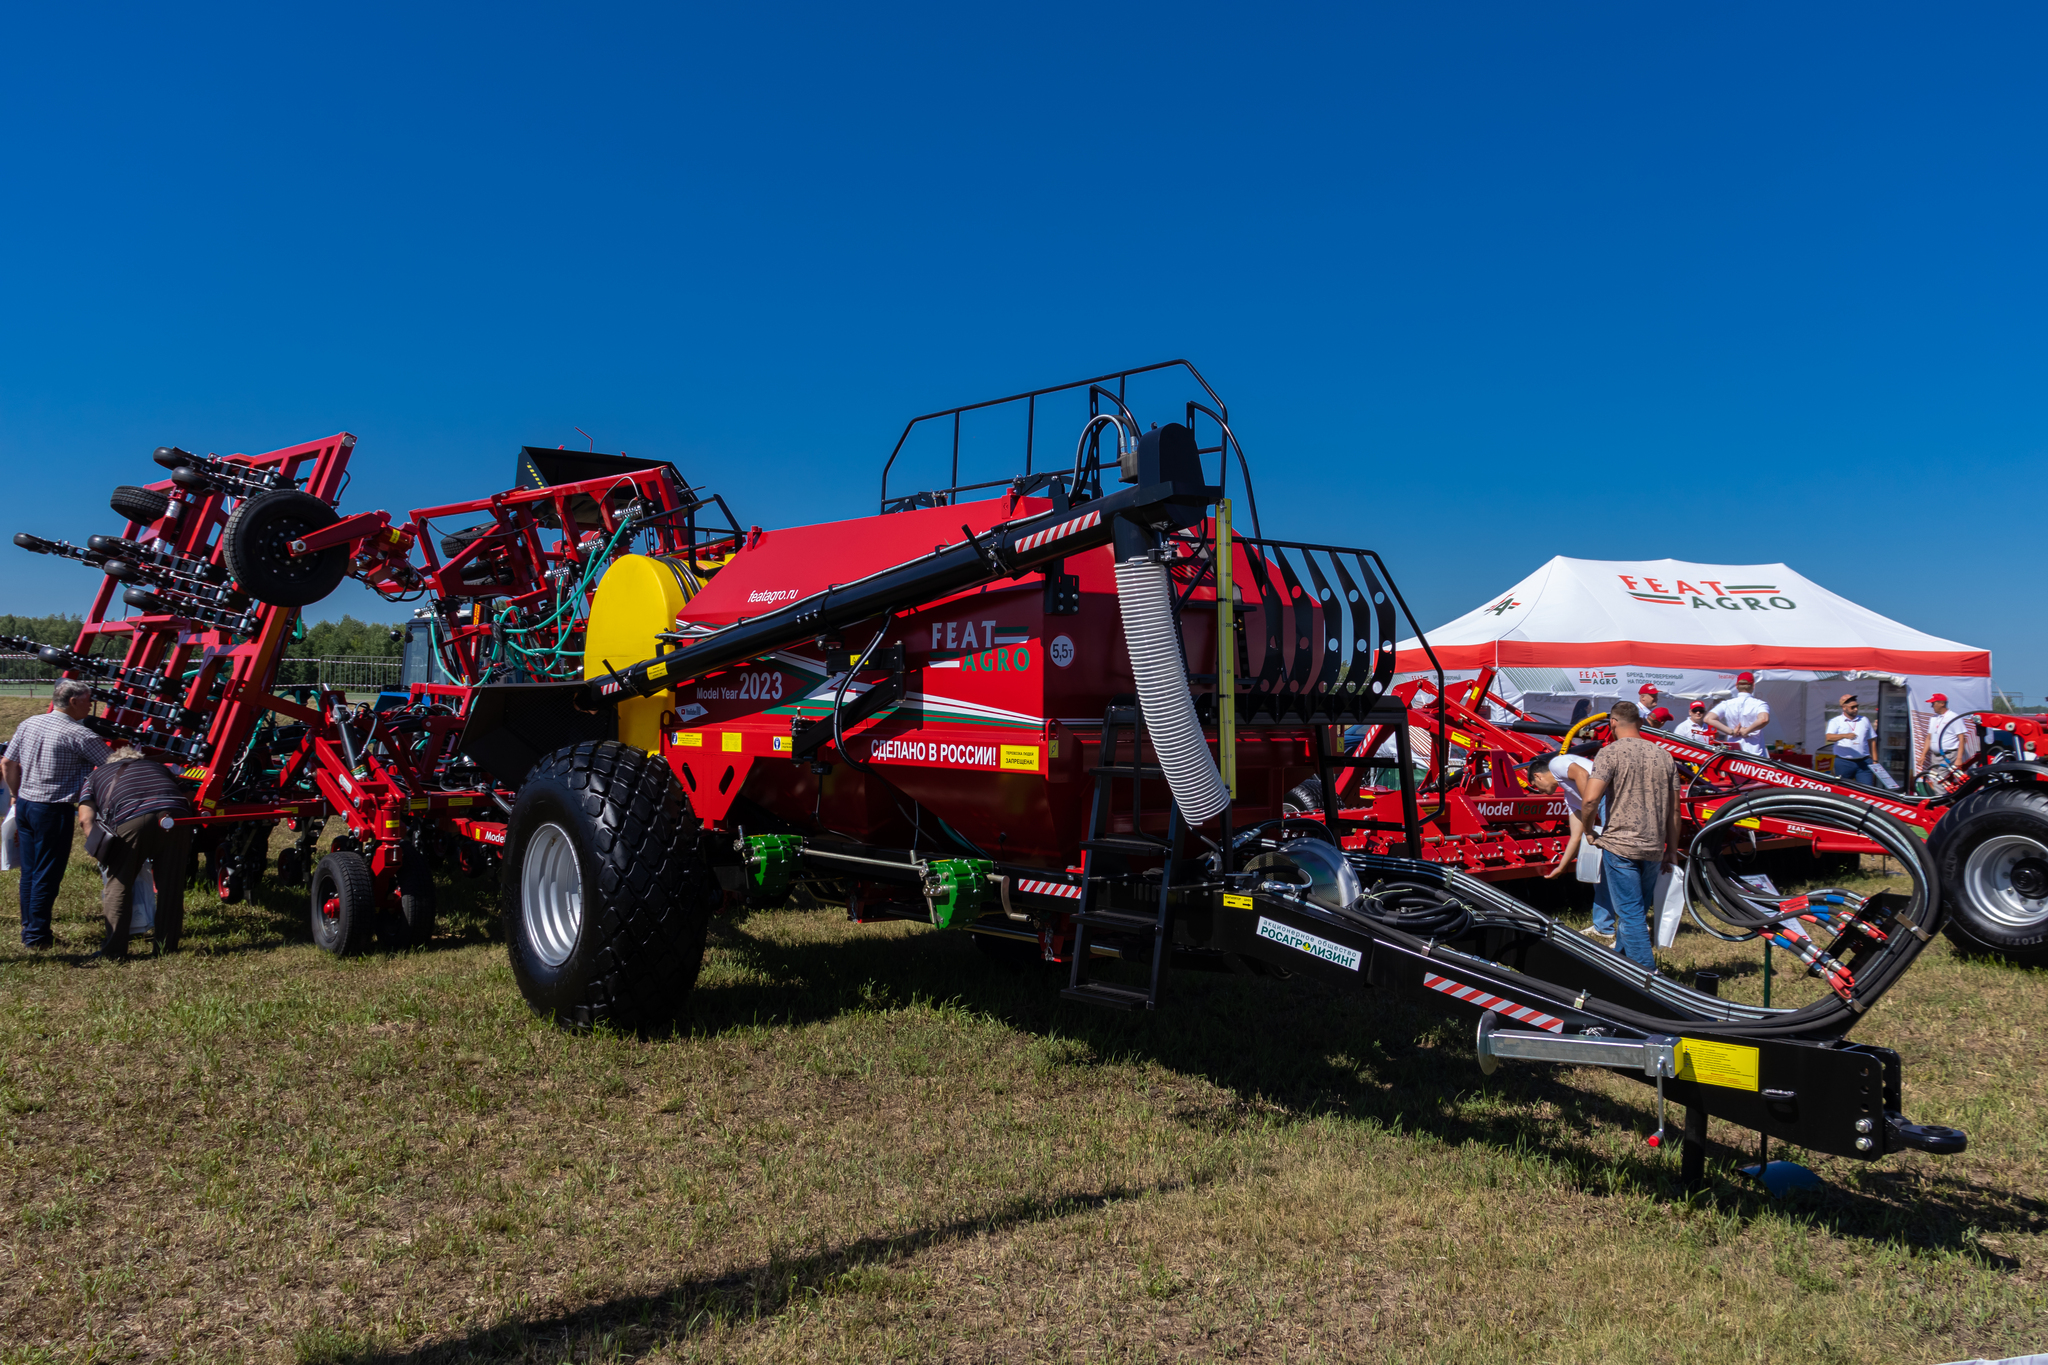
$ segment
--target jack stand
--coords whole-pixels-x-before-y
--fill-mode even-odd
[[[1707,1143],[1708,1114],[1703,1105],[1696,1102],[1688,1105],[1682,1142],[1680,1174],[1683,1185],[1690,1190],[1704,1187]]]

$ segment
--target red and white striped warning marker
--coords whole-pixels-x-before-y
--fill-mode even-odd
[[[1019,880],[1016,890],[1023,892],[1058,897],[1079,899],[1082,894],[1082,886],[1061,882],[1038,880]]]
[[[1546,1031],[1561,1033],[1564,1022],[1557,1018],[1444,977],[1425,972],[1424,982],[1429,988],[1441,991],[1484,1009],[1491,1009],[1520,1022],[1528,1023]]]
[[[1082,516],[1071,519],[1056,526],[1033,534],[1015,542],[1015,552],[1022,553],[1037,548],[1049,542],[1099,525],[1101,521],[1101,512],[1092,511]]]

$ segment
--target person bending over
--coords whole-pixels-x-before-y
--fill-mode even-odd
[[[191,813],[188,798],[163,765],[147,759],[134,747],[122,746],[87,780],[79,809],[79,823],[91,849],[98,842],[98,854],[108,874],[101,901],[108,933],[96,957],[119,961],[127,956],[136,883],[146,862],[156,869],[157,904],[154,937],[161,952],[176,951],[182,932],[184,887],[191,840],[191,826],[173,824],[177,817]],[[91,837],[97,823],[106,830],[99,842]]]

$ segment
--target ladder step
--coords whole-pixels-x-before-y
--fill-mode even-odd
[[[1131,725],[1136,723],[1138,716],[1137,708],[1130,706],[1110,706],[1105,710],[1104,725]]]
[[[1153,934],[1158,933],[1159,925],[1154,917],[1109,911],[1090,911],[1073,917],[1076,921],[1092,927]]]
[[[1063,989],[1060,994],[1064,998],[1114,1009],[1131,1010],[1152,1008],[1153,1002],[1147,991],[1091,982]]]
[[[1162,841],[1137,838],[1105,837],[1080,841],[1082,848],[1095,851],[1162,856],[1168,853],[1168,846]]]
[[[1165,775],[1163,768],[1151,765],[1102,764],[1088,770],[1094,774],[1133,775],[1146,778],[1164,779]]]

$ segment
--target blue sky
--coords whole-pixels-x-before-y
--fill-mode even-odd
[[[1460,615],[1552,555],[1789,563],[1826,586],[1921,628],[1993,650],[1999,684],[2039,696],[2048,682],[2035,522],[2048,458],[2046,17],[2035,7],[1587,6],[727,8],[15,7],[0,31],[0,440],[12,526],[75,539],[108,528],[107,489],[154,475],[153,446],[259,451],[347,428],[361,438],[345,510],[420,507],[505,486],[517,445],[568,443],[673,459],[762,526],[841,518],[871,509],[879,463],[912,413],[1174,355],[1193,358],[1227,400],[1256,470],[1268,532],[1380,548],[1428,624]],[[88,571],[0,546],[0,611],[82,610]],[[324,608],[376,613],[353,587]]]

